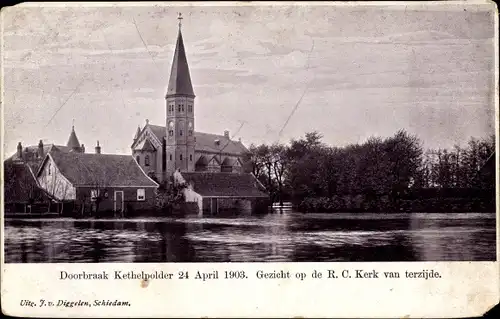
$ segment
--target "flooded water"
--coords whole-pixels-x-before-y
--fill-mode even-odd
[[[5,220],[5,263],[105,262],[260,262],[283,261],[487,261],[496,260],[495,214],[403,214],[384,216],[379,214],[305,214],[287,212],[255,217],[211,218],[193,217],[183,218],[112,220],[81,220],[63,219],[27,220],[15,219]]]

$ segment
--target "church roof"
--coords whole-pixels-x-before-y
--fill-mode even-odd
[[[152,144],[148,139],[145,139],[139,143],[134,149],[134,150],[141,151],[155,151],[155,147]]]
[[[74,127],[73,125],[72,130],[70,136],[67,143],[67,147],[72,148],[80,148],[80,144],[75,132]]]
[[[190,73],[185,51],[182,34],[180,28],[179,30],[171,70],[169,82],[166,97],[180,95],[194,97],[194,93],[191,81]]]
[[[186,182],[192,185],[194,191],[202,196],[211,197],[268,197],[268,195],[264,192],[256,178],[252,174],[246,173],[233,173],[211,172],[181,172],[181,175]]]
[[[49,154],[52,158],[63,176],[65,176],[74,186],[93,185],[100,184],[99,187],[111,187],[115,186],[134,187],[157,187],[158,185],[146,175],[131,155],[94,154],[64,151],[56,149],[52,149]]]
[[[235,141],[223,135],[213,134],[210,133],[194,132],[194,134],[196,141],[195,147],[195,151],[214,153],[220,153],[220,152],[228,154],[240,155],[243,153],[247,152],[247,148],[239,141]],[[161,141],[166,137],[166,127],[149,124],[148,125],[155,136]],[[217,141],[219,141],[217,145]]]
[[[210,133],[195,132],[196,141],[195,150],[213,153],[224,153],[235,154],[239,155],[247,151],[244,145],[239,141],[234,141],[223,135],[212,134]]]

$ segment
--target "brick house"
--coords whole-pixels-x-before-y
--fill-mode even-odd
[[[100,154],[100,146],[96,146],[96,153],[92,154],[71,150],[64,150],[53,146],[44,158],[36,175],[39,186],[56,199],[61,201],[74,200],[77,204],[90,206],[92,211],[114,211],[124,216],[128,212],[133,211],[150,210],[155,206],[155,194],[158,184],[147,176],[131,155],[120,155]]]

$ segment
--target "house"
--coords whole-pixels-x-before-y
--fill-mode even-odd
[[[46,213],[50,208],[50,204],[52,200],[51,196],[39,187],[33,171],[33,165],[21,160],[9,159],[4,162],[4,208],[6,214],[26,213],[30,213],[34,212],[33,207],[36,210],[43,209]]]
[[[72,200],[84,207],[89,207],[90,212],[114,211],[124,215],[128,212],[134,211],[149,210],[155,206],[155,194],[158,184],[146,175],[131,155],[120,155],[100,154],[100,145],[97,145],[95,154],[72,150],[64,149],[53,146],[43,160],[36,175],[38,183],[45,191],[58,200],[63,201]]]
[[[174,173],[174,179],[176,184],[186,186],[183,190],[185,201],[190,202],[197,203],[199,215],[209,214],[215,215],[225,210],[252,213],[269,204],[268,201],[269,197],[265,192],[263,185],[251,173],[208,172],[184,172],[178,171]]]
[[[132,154],[137,161],[148,175],[161,182],[166,180],[170,181],[175,171],[179,170],[185,172],[201,171],[242,173],[243,157],[248,150],[242,143],[240,139],[235,140],[230,137],[229,131],[225,130],[222,134],[204,133],[195,130],[195,116],[196,112],[195,97],[180,24],[179,28],[167,90],[165,97],[165,115],[163,119],[163,125],[151,125],[147,119],[144,128],[138,127],[131,146]]]
[[[496,153],[497,152],[493,151],[485,162],[480,168],[476,177],[476,181],[479,187],[483,189],[490,189],[495,190],[496,166]]]

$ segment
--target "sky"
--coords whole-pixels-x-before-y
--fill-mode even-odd
[[[471,136],[481,138],[495,133],[494,78],[494,4],[447,5],[274,5],[202,5],[186,6],[142,5],[93,6],[15,6],[3,11],[3,78],[4,150],[6,154],[14,154],[18,141],[25,145],[37,145],[40,138],[45,143],[66,144],[73,123],[80,142],[90,151],[99,139],[103,153],[131,154],[130,146],[138,126],[144,127],[147,118],[151,124],[165,125],[165,95],[178,29],[177,13],[182,13],[182,31],[195,94],[195,131],[223,134],[227,128],[234,139],[241,138],[244,145],[290,141],[316,129],[322,134],[324,142],[337,146],[365,141],[370,136],[391,136],[400,128],[418,136],[426,148],[451,147],[456,144],[463,145]]]

